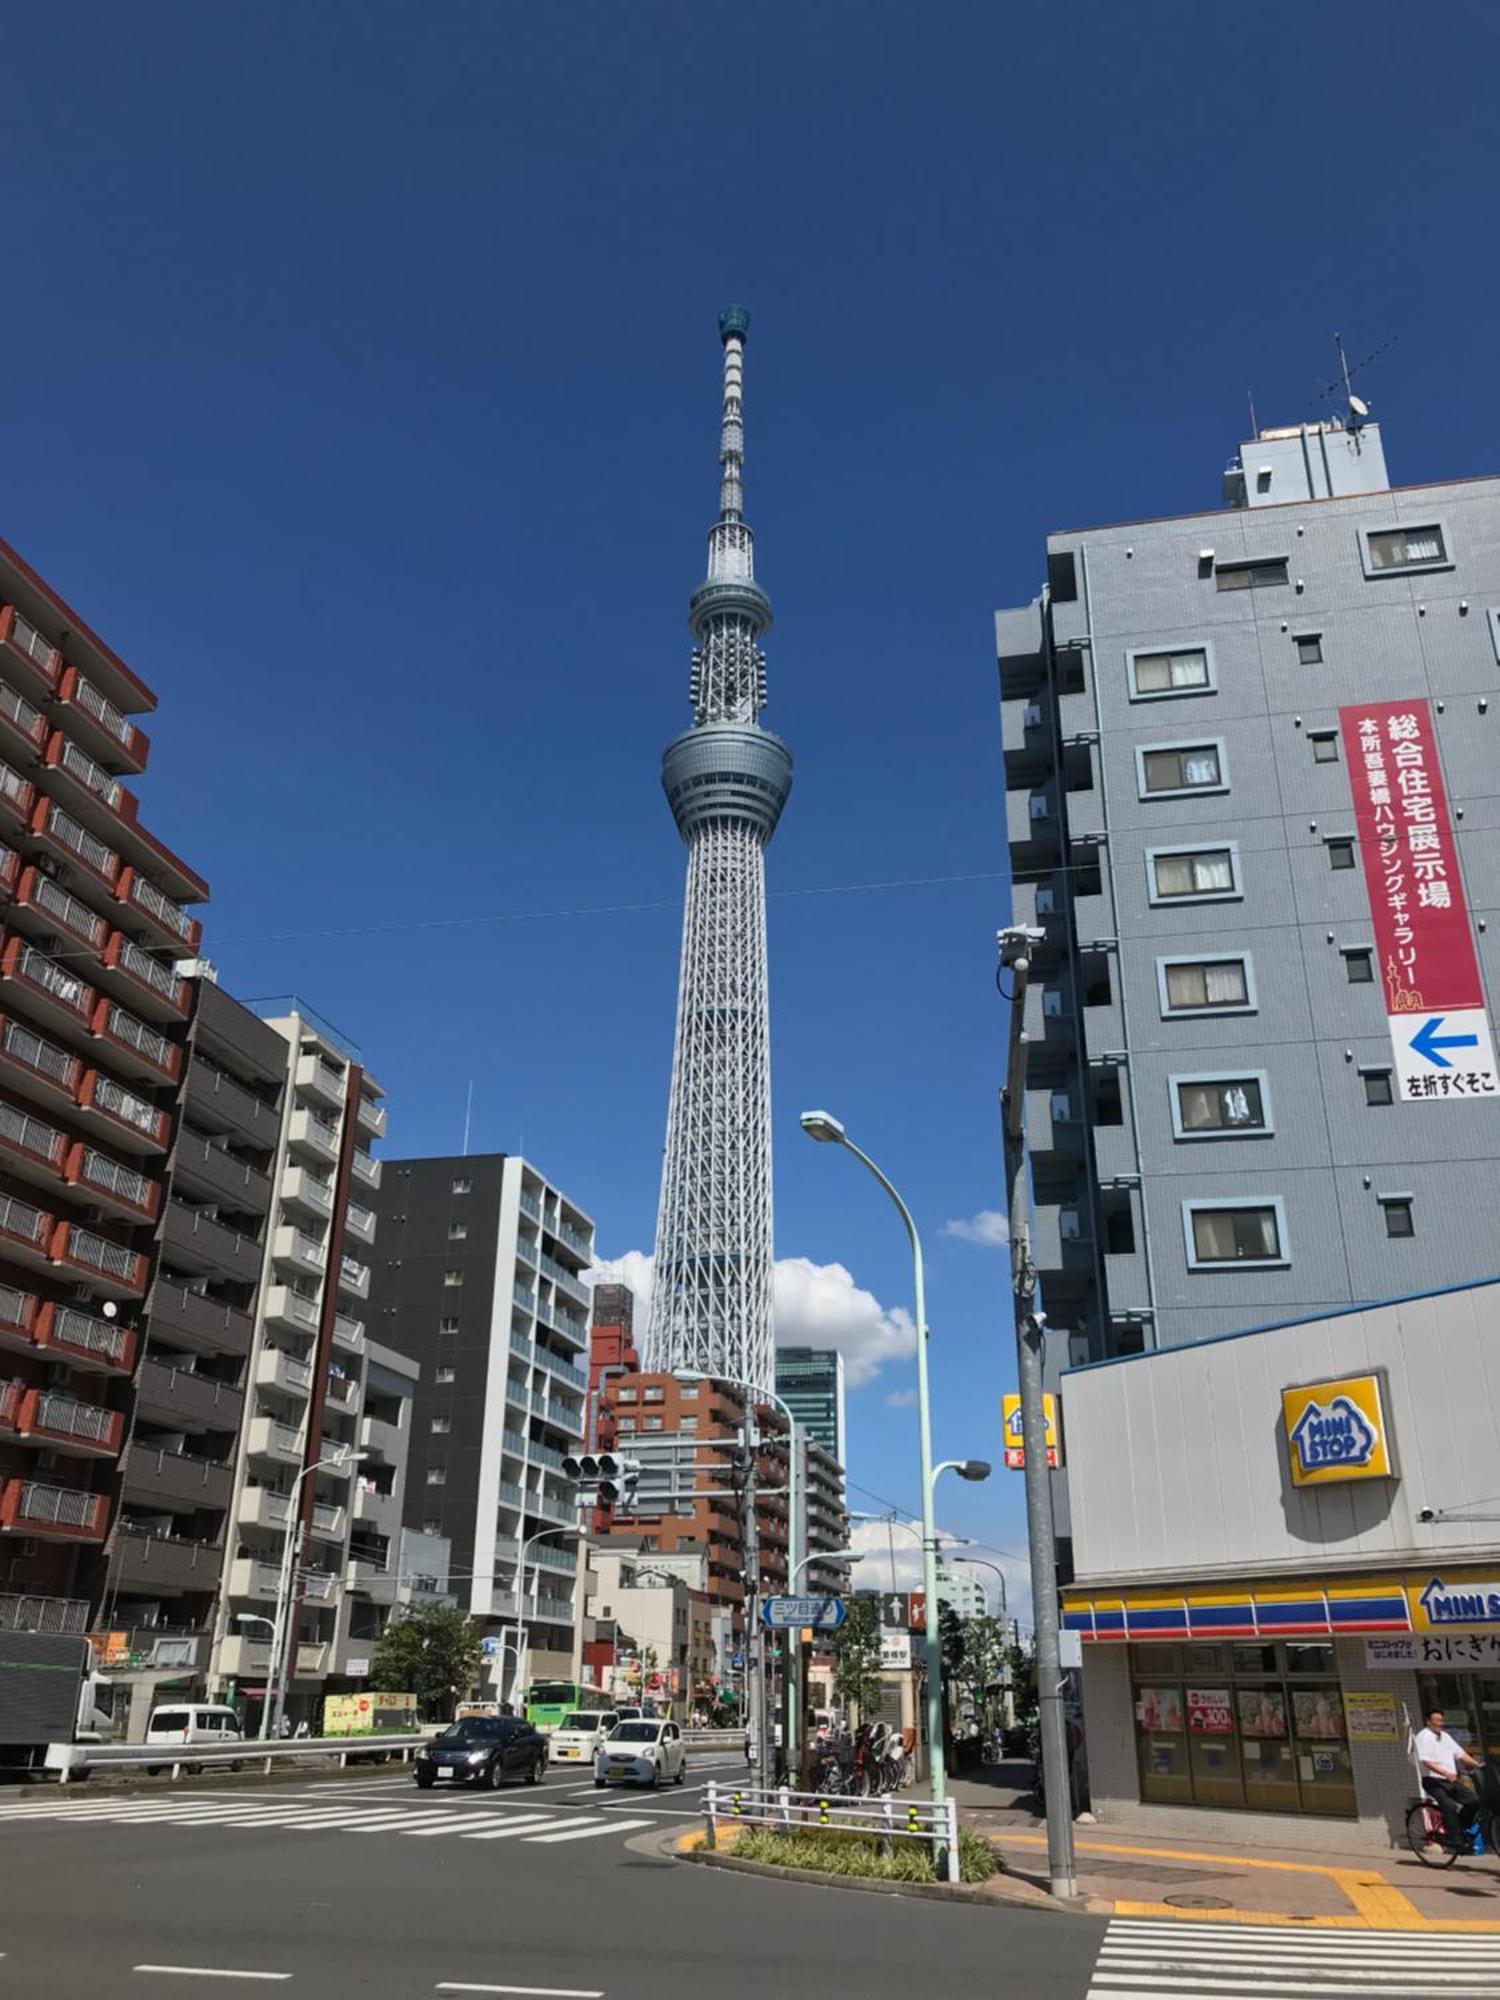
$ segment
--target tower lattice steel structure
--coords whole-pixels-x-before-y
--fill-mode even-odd
[[[771,623],[770,601],[754,579],[753,536],[742,516],[742,370],[748,313],[734,306],[719,316],[724,365],[719,516],[710,532],[707,577],[691,599],[693,726],[667,745],[662,784],[689,852],[674,1055],[657,1232],[648,1367],[704,1370],[769,1388],[775,1386],[771,1313],[772,1185],[764,852],[791,789],[792,759],[784,743],[758,725],[767,692],[761,639]]]

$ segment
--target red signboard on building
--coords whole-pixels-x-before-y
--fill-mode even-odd
[[[1466,1101],[1498,1092],[1494,1050],[1428,700],[1368,703],[1339,710],[1343,747],[1350,774],[1360,849],[1374,929],[1375,949],[1402,1099]]]

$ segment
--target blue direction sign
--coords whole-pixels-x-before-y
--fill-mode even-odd
[[[780,1630],[810,1628],[821,1631],[836,1631],[846,1619],[846,1608],[841,1598],[832,1596],[772,1596],[763,1604],[761,1617],[768,1628]]]

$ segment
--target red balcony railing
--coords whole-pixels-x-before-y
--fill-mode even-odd
[[[61,664],[57,650],[49,639],[42,634],[11,605],[5,605],[0,611],[0,657],[6,658],[20,675],[24,686],[31,687],[39,683],[48,695],[57,687]]]
[[[103,1205],[128,1210],[134,1218],[154,1220],[160,1202],[160,1185],[136,1170],[110,1158],[90,1145],[81,1142],[74,1144],[67,1159],[66,1178],[70,1183],[99,1196]]]
[[[146,1260],[144,1256],[110,1239],[70,1222],[55,1223],[51,1244],[52,1261],[83,1271],[100,1288],[138,1295],[144,1288]]]
[[[18,1156],[28,1164],[38,1164],[61,1174],[67,1159],[69,1140],[63,1132],[8,1102],[0,1101],[0,1156]]]
[[[145,1099],[97,1071],[91,1070],[84,1075],[77,1093],[77,1101],[82,1108],[93,1110],[108,1118],[130,1136],[133,1144],[157,1149],[165,1148],[170,1128],[169,1114],[156,1108]]]
[[[35,1344],[38,1315],[38,1300],[34,1295],[12,1285],[0,1285],[0,1344],[14,1348],[26,1348]]]
[[[11,935],[0,958],[0,978],[12,980],[44,1003],[49,1010],[80,1023],[89,1022],[97,997],[94,990],[74,973],[56,962],[20,936]]]
[[[117,778],[70,737],[59,730],[53,732],[47,745],[44,761],[49,770],[57,775],[51,782],[70,784],[78,798],[85,795],[97,800],[112,813],[118,812],[128,794],[127,789]]]
[[[181,1049],[156,1030],[113,1001],[102,999],[97,1004],[91,1024],[94,1035],[128,1052],[135,1061],[145,1065],[165,1079],[174,1082],[179,1074],[182,1058]]]
[[[105,1456],[118,1454],[123,1426],[123,1415],[81,1400],[49,1391],[33,1389],[24,1392],[20,1399],[18,1429],[26,1435],[89,1455]]]
[[[0,761],[0,819],[9,825],[30,823],[37,808],[37,794],[34,784],[9,764]]]
[[[0,1194],[0,1247],[12,1254],[23,1253],[33,1258],[46,1256],[51,1235],[55,1227],[55,1218],[46,1212],[7,1194]]]
[[[35,1344],[80,1368],[129,1373],[135,1360],[136,1330],[89,1314],[74,1306],[46,1302],[35,1315]]]
[[[148,739],[105,695],[76,668],[64,663],[57,700],[75,714],[78,732],[97,745],[106,762],[122,761],[130,770],[138,772],[144,767],[148,752]]]
[[[105,1496],[13,1478],[0,1487],[0,1530],[54,1539],[94,1542],[103,1540],[109,1507]]]

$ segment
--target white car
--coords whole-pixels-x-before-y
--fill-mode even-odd
[[[551,1733],[549,1741],[549,1761],[554,1764],[592,1762],[598,1745],[615,1726],[619,1718],[613,1711],[578,1711],[567,1712]]]
[[[678,1725],[669,1721],[644,1718],[619,1722],[599,1746],[595,1754],[594,1781],[599,1788],[614,1783],[644,1784],[654,1788],[669,1780],[681,1785],[686,1779],[686,1751]]]

